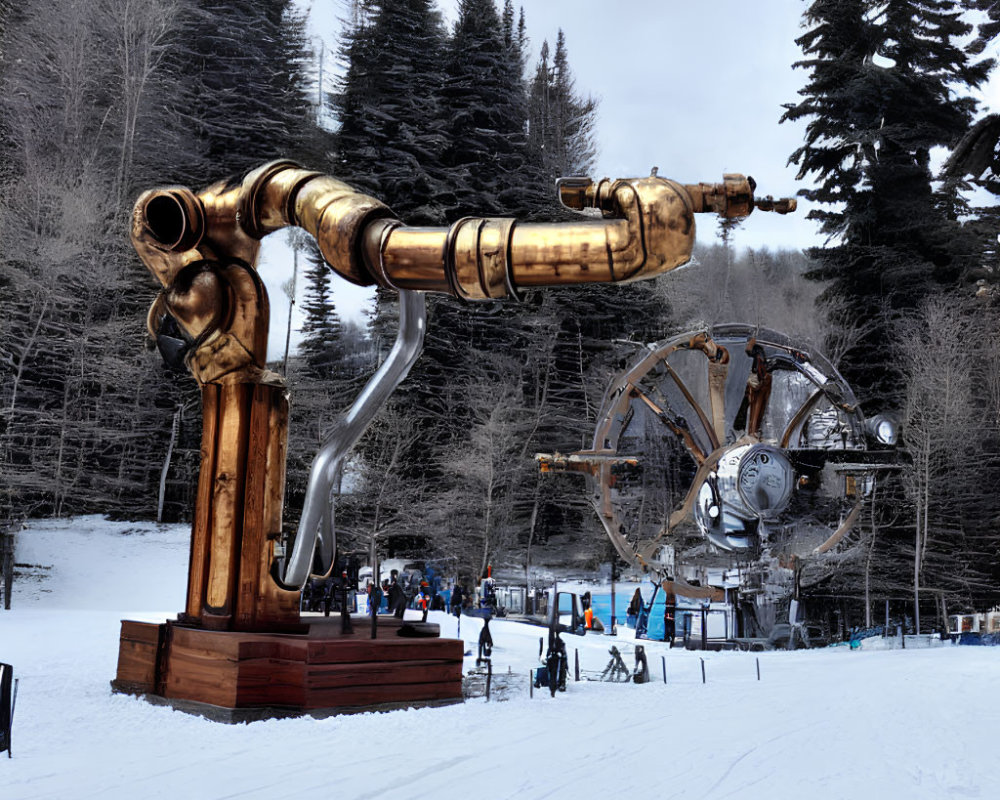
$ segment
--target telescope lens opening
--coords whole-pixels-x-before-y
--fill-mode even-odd
[[[173,196],[162,194],[152,198],[145,206],[145,216],[148,227],[157,241],[166,247],[173,249],[179,244],[187,228],[186,216],[182,206]]]

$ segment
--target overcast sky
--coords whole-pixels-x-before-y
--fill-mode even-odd
[[[801,56],[793,40],[801,33],[799,22],[804,4],[798,0],[723,0],[691,2],[680,0],[522,0],[514,6],[524,10],[533,53],[528,66],[533,70],[537,53],[544,39],[553,47],[560,27],[564,31],[572,70],[580,93],[593,95],[600,102],[596,135],[599,153],[595,177],[632,177],[646,174],[656,165],[660,175],[688,182],[720,180],[725,171],[754,175],[763,194],[788,195],[796,191],[795,170],[784,163],[803,137],[801,128],[788,123],[778,126],[782,103],[794,102],[805,75],[790,65]],[[745,245],[799,247],[815,244],[814,227],[800,212],[796,220],[754,215],[738,236]],[[312,29],[335,47],[344,0],[310,0]],[[437,2],[450,24],[454,20],[456,1]],[[701,217],[701,240],[714,235],[714,222]]]
[[[534,54],[545,39],[553,46],[560,27],[565,33],[569,58],[578,91],[600,100],[596,135],[599,153],[595,177],[633,177],[648,174],[651,167],[658,166],[660,175],[684,182],[718,181],[726,171],[753,175],[760,195],[791,196],[806,184],[795,180],[796,169],[785,162],[803,138],[803,124],[779,123],[783,104],[795,102],[808,74],[790,66],[802,56],[794,40],[801,34],[800,20],[807,3],[798,0],[521,0]],[[754,213],[735,236],[738,247],[802,248],[822,244],[814,223],[805,220],[807,206],[802,203],[794,216]],[[346,0],[302,0],[302,7],[310,9],[310,26],[330,47],[324,62],[329,80]],[[700,216],[699,241],[712,242],[716,228],[713,218]],[[1000,111],[1000,88],[996,79],[983,95],[987,106]],[[352,293],[338,287],[340,309],[358,304]],[[451,24],[457,1],[437,2]]]

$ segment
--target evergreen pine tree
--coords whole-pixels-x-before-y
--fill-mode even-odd
[[[564,176],[589,176],[593,168],[596,152],[593,131],[596,117],[597,103],[593,98],[584,98],[577,93],[568,60],[568,52],[564,32],[559,29],[554,57],[550,58],[548,41],[543,42],[537,64],[530,85],[529,116],[529,151],[539,170],[539,179],[548,194],[547,204],[550,210],[557,204],[551,191],[555,180]]]
[[[301,329],[302,337],[299,347],[299,353],[309,376],[315,379],[333,380],[338,377],[336,368],[341,358],[341,323],[335,308],[330,285],[331,271],[317,252],[309,255],[310,265],[305,274],[306,285],[302,307],[305,317]]]
[[[526,149],[527,106],[522,72],[521,37],[514,34],[512,17],[503,25],[492,0],[460,0],[457,19],[447,50],[444,101],[447,123],[446,163],[457,194],[455,204],[449,211],[449,220],[469,215],[522,215],[520,192],[527,164]]]
[[[815,0],[803,15],[809,30],[797,40],[808,58],[795,65],[808,69],[811,75],[798,104],[788,104],[782,120],[809,119],[805,142],[789,159],[799,166],[799,179],[815,174],[818,187],[800,192],[805,198],[833,208],[814,209],[809,215],[835,243],[811,252],[818,265],[814,277],[831,281],[829,292],[845,299],[847,317],[868,319],[909,308],[937,287],[954,284],[968,267],[968,248],[953,217],[954,199],[934,191],[930,166],[931,148],[953,144],[969,125],[976,102],[960,91],[980,85],[987,74],[982,64],[973,64],[954,41],[969,32],[953,2],[942,0],[902,0],[884,5],[862,0]],[[880,406],[898,403],[899,375],[893,364],[885,324],[848,353],[842,370],[863,396]]]
[[[553,140],[551,148],[555,157],[555,162],[566,175],[589,175],[594,165],[596,150],[593,134],[597,104],[593,98],[578,95],[568,60],[568,53],[564,32],[560,29],[557,36],[556,48],[553,58]]]
[[[286,157],[316,163],[321,144],[306,73],[308,57],[305,34],[305,19],[290,0],[191,0],[193,7],[184,21],[184,45],[170,52],[171,68],[187,88],[185,113],[189,121],[189,136],[193,135],[202,146],[203,161],[189,179],[198,186],[228,173],[238,176],[268,160]]]
[[[990,192],[995,198],[991,204],[968,209],[965,226],[981,245],[978,268],[970,276],[976,283],[978,296],[995,296],[1000,275],[1000,253],[996,233],[1000,225],[1000,113],[993,112],[978,120],[954,149],[945,166],[946,179],[963,188],[967,186],[967,181]],[[986,48],[1000,37],[1000,4],[994,0],[968,0],[967,5],[984,13],[985,17],[978,26],[976,37],[969,46],[969,52],[975,56],[981,55]]]
[[[550,61],[550,49],[547,39],[542,44],[530,87],[528,144],[533,157],[543,169],[548,159],[547,145],[553,138],[552,104],[550,99],[552,78],[552,69]]]
[[[556,436],[552,400],[557,373],[579,386],[578,336],[575,327],[566,345],[565,366],[554,370],[554,349],[561,346],[560,327],[591,314],[578,305],[579,295],[567,289],[565,307],[546,303],[547,293],[530,296],[525,304],[494,303],[465,306],[447,298],[430,298],[424,353],[362,444],[366,475],[375,463],[394,474],[391,491],[382,480],[372,479],[344,506],[353,531],[375,530],[394,539],[394,552],[406,542],[422,556],[450,548],[451,558],[466,558],[469,572],[511,547],[510,532],[538,519],[536,538],[558,530],[576,530],[591,517],[578,481],[536,481],[530,456],[533,449],[551,447],[555,441],[579,446],[587,436],[576,421],[569,435]],[[553,164],[543,177],[537,147],[528,147],[528,94],[523,75],[527,24],[507,1],[500,16],[489,0],[461,4],[458,21],[447,46],[445,86],[415,82],[394,84],[393,97],[381,99],[382,70],[390,69],[390,80],[418,81],[408,68],[391,69],[393,63],[415,64],[430,50],[416,16],[403,25],[392,15],[416,5],[369,3],[345,46],[346,71],[335,101],[339,120],[336,173],[388,202],[405,222],[440,222],[439,208],[449,221],[461,215],[554,216],[553,178],[587,168]],[[383,355],[396,332],[395,301],[380,291],[372,332]],[[405,157],[418,163],[408,171],[431,176],[412,185],[396,180],[393,167],[381,163],[395,159],[402,139],[389,133],[404,130],[413,142]],[[589,139],[574,151],[577,137],[589,137],[589,127],[567,113],[563,105],[562,155],[593,150]],[[445,186],[435,190],[433,181],[441,129],[434,126],[433,104],[438,98],[446,121]],[[553,71],[546,77],[553,91],[575,103],[564,42],[560,50],[560,76]],[[483,480],[478,491],[453,467],[458,453]],[[485,532],[476,553],[460,544],[471,525]],[[615,301],[602,303],[600,319],[620,321],[620,306]],[[604,386],[587,375],[590,402],[596,403]],[[477,465],[492,464],[504,480],[485,479]],[[388,430],[403,431],[400,448],[386,446]],[[419,96],[426,112],[404,102],[407,93]],[[502,396],[505,407],[500,417],[488,405]],[[592,121],[593,104],[578,104],[585,116]],[[633,288],[610,287],[616,297]],[[495,453],[487,443],[504,442]]]
[[[441,224],[445,207],[455,202],[440,159],[445,146],[443,117],[440,101],[444,33],[440,18],[430,0],[402,0],[398,2],[371,2],[348,34],[342,52],[347,68],[331,103],[340,125],[335,140],[334,174],[383,200],[408,224]]]
[[[965,0],[964,5],[971,9],[983,12],[986,18],[977,27],[976,37],[970,46],[970,52],[976,55],[982,53],[990,42],[1000,36],[1000,3],[995,0]]]

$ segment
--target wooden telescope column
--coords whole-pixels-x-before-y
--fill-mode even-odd
[[[400,707],[457,702],[461,699],[463,643],[439,638],[437,626],[408,622],[409,638],[396,637],[404,624],[392,617],[378,618],[379,637],[369,638],[370,625],[355,624],[353,631],[343,631],[339,617],[299,616],[300,593],[281,585],[273,574],[275,547],[280,539],[286,451],[288,408],[285,390],[279,382],[223,382],[202,384],[203,416],[202,461],[193,523],[186,609],[176,621],[157,624],[123,620],[115,689],[223,721],[242,721],[277,716],[336,713],[345,710]]]
[[[202,460],[193,524],[186,608],[181,620],[210,629],[250,631],[278,630],[299,624],[299,593],[281,588],[268,574],[281,533],[287,438],[288,405],[284,388],[267,383],[204,384],[202,388],[203,421]]]
[[[343,629],[340,618],[300,614],[300,581],[285,583],[275,551],[281,540],[289,406],[283,379],[265,369],[269,301],[254,267],[260,240],[239,226],[241,192],[221,183],[198,196],[179,190],[140,199],[136,216],[135,248],[165,288],[150,310],[148,325],[165,355],[180,355],[201,388],[203,419],[200,471],[193,520],[185,610],[173,621],[158,623],[122,621],[118,667],[113,689],[225,721],[455,702],[461,700],[463,644],[440,638],[437,625],[378,617],[377,638],[359,620],[350,631]]]

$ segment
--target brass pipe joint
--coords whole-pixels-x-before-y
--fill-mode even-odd
[[[185,361],[199,382],[262,381],[264,372],[269,311],[266,293],[255,268],[261,237],[288,225],[301,226],[316,238],[325,259],[344,277],[363,286],[374,282],[367,269],[359,245],[362,232],[371,220],[391,215],[387,207],[336,180],[286,161],[270,163],[250,173],[242,182],[221,181],[196,194],[183,186],[147,191],[138,198],[133,211],[132,241],[141,259],[163,288],[148,315],[147,326],[154,339],[160,335],[165,318],[172,317],[187,342]]]
[[[616,180],[562,179],[557,185],[561,201],[572,210],[600,212],[571,223],[529,224],[506,218],[465,218],[448,227],[408,227],[396,220],[384,204],[331,177],[302,168],[288,160],[262,165],[240,182],[219,182],[196,194],[179,186],[144,193],[135,203],[132,238],[140,257],[164,288],[150,315],[150,331],[156,336],[162,316],[171,315],[191,343],[188,364],[200,381],[241,380],[264,369],[268,300],[255,270],[260,238],[285,226],[296,225],[313,235],[325,260],[335,272],[355,284],[442,293],[469,300],[517,297],[522,289],[582,283],[629,281],[652,277],[688,262],[695,239],[694,214],[710,212],[727,217],[746,216],[755,208],[753,179],[727,174],[722,183],[685,185],[658,177]],[[757,206],[783,213],[794,207],[794,201],[765,199]]]
[[[247,176],[243,183],[239,222],[256,239],[287,226],[299,226],[315,238],[321,253],[331,268],[347,280],[360,285],[370,285],[375,281],[362,255],[361,239],[370,222],[384,218],[393,218],[392,212],[382,202],[362,194],[341,181],[317,172],[305,170],[292,162],[282,161],[265,165]]]

